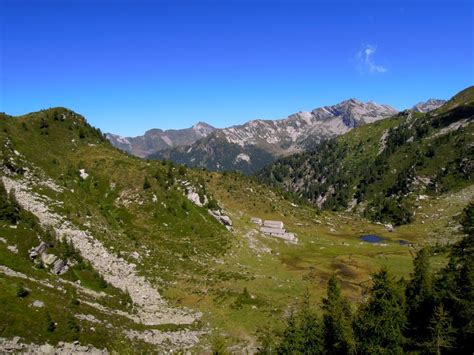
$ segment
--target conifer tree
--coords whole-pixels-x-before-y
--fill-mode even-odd
[[[323,346],[321,330],[321,323],[315,312],[311,308],[309,300],[309,295],[307,292],[304,297],[298,313],[290,316],[287,326],[284,332],[282,341],[278,349],[278,354],[322,354],[324,349]]]
[[[427,249],[423,247],[417,254],[414,260],[414,269],[411,275],[411,279],[408,284],[406,290],[407,309],[409,326],[407,330],[407,335],[414,339],[418,343],[424,342],[429,334],[428,333],[427,325],[432,317],[433,309],[432,284],[432,273],[430,268],[429,253]]]
[[[336,276],[332,276],[328,283],[327,297],[323,299],[323,340],[326,353],[331,354],[352,354],[355,350],[355,344],[351,322],[352,322],[352,316],[350,306],[348,302],[341,293],[337,278]]]
[[[439,355],[443,353],[452,349],[453,342],[454,338],[454,330],[452,326],[451,318],[447,312],[442,304],[435,308],[433,316],[431,320],[428,328],[430,332],[430,339],[427,345],[428,350]]]
[[[406,326],[406,317],[404,307],[404,300],[403,293],[389,275],[385,268],[373,276],[373,285],[369,291],[369,297],[367,302],[360,307],[354,323],[354,327],[357,344],[357,351],[364,354],[373,353],[402,353],[405,340],[403,333]]]
[[[300,353],[300,349],[302,348],[302,340],[301,329],[299,328],[297,320],[295,314],[292,313],[287,321],[287,325],[284,331],[283,335],[282,340],[278,348],[278,354],[296,354]]]
[[[13,190],[12,190],[8,194],[2,182],[0,180],[0,219],[2,219],[12,223],[16,223],[20,217],[20,208],[18,204],[14,195]]]

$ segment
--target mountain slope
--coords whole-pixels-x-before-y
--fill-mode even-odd
[[[435,196],[440,192],[455,191],[471,184],[472,180],[474,147],[473,142],[474,88],[471,87],[456,95],[443,106],[426,114],[409,111],[402,112],[396,116],[361,127],[335,139],[320,143],[313,151],[284,158],[269,166],[259,173],[260,179],[306,199],[323,209],[359,209],[372,219],[399,224],[409,223],[413,218],[415,206],[422,195]]]
[[[83,117],[69,110],[57,108],[18,117],[0,115],[0,352],[10,349],[41,352],[67,349],[71,352],[106,350],[121,353],[180,351],[196,353],[211,353],[214,343],[225,344],[230,353],[255,353],[260,343],[260,330],[270,328],[282,332],[286,316],[306,291],[315,302],[322,298],[329,276],[337,274],[347,295],[356,307],[362,299],[372,273],[385,264],[396,276],[408,278],[412,267],[412,247],[442,243],[462,234],[456,217],[474,195],[474,189],[440,193],[434,198],[421,200],[413,223],[389,231],[383,226],[347,212],[318,211],[307,203],[298,202],[251,178],[235,173],[213,173],[195,169],[191,170],[166,162],[147,161],[130,156],[112,147],[99,131],[89,126]],[[260,233],[258,226],[251,221],[252,217],[282,221],[288,231],[297,235],[297,244]],[[384,238],[384,243],[374,245],[360,241],[363,234],[375,234]],[[232,229],[220,223],[207,211],[220,208],[220,222],[232,220]],[[438,254],[436,263],[444,263],[444,255]],[[378,154],[378,144],[367,155]],[[463,109],[461,100],[451,105]],[[345,136],[358,136],[355,129]]]
[[[300,112],[280,120],[258,120],[250,121],[243,125],[217,130],[204,139],[198,141],[191,145],[160,151],[148,157],[154,159],[168,159],[194,167],[203,167],[213,171],[237,170],[249,174],[258,170],[277,157],[294,153],[307,149],[321,141],[347,132],[355,127],[381,119],[395,114],[396,110],[387,105],[380,105],[373,102],[363,103],[355,99],[351,99],[332,106],[327,106],[308,112]]]
[[[129,137],[124,137],[110,133],[106,134],[107,139],[116,147],[133,155],[140,157],[144,157],[155,152],[180,146],[193,144],[196,141],[208,135],[216,129],[204,122],[200,122],[190,128],[178,130],[168,130],[154,129],[148,130],[143,136]]]
[[[14,220],[5,213],[0,220],[0,233],[2,237],[0,248],[0,283],[13,291],[2,300],[1,315],[19,325],[15,328],[0,327],[0,336],[22,336],[29,341],[76,341],[112,350],[117,346],[124,352],[137,347],[145,351],[156,351],[157,347],[185,348],[195,345],[206,330],[199,326],[200,313],[168,302],[161,293],[178,278],[185,280],[190,272],[195,279],[206,273],[210,263],[195,260],[196,255],[207,254],[210,262],[228,248],[229,232],[203,208],[188,201],[183,181],[187,180],[187,187],[204,196],[203,187],[186,175],[187,171],[169,164],[149,163],[126,155],[111,146],[99,131],[89,126],[82,116],[63,108],[55,108],[18,117],[0,115],[1,184],[8,191],[10,210],[21,211]],[[15,287],[28,287],[25,299],[13,297]],[[37,321],[34,316],[36,309],[30,305],[37,301],[44,314]],[[51,319],[59,325],[53,331],[46,331],[46,319]],[[77,307],[66,307],[72,296]],[[101,335],[96,337],[88,329],[92,326]],[[64,296],[60,292],[65,287],[72,289]],[[36,336],[29,330],[40,326]],[[32,248],[37,248],[38,252],[32,256]],[[206,200],[213,201],[208,193]]]

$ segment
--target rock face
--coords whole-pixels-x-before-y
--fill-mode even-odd
[[[190,128],[178,130],[171,130],[151,129],[141,136],[131,137],[124,137],[110,133],[106,134],[107,139],[116,147],[127,152],[140,157],[145,157],[158,151],[173,148],[179,146],[188,145],[192,144],[199,139],[206,137],[216,129],[204,122],[200,122]]]
[[[251,174],[281,156],[309,149],[321,140],[342,134],[358,126],[394,115],[397,111],[392,107],[371,102],[364,103],[355,99],[350,99],[333,106],[327,106],[315,109],[310,112],[298,112],[285,119],[275,120],[254,120],[241,125],[216,130],[204,138],[188,146],[180,146],[166,150],[161,150],[149,156],[150,158],[163,159],[170,159],[176,162],[196,167],[204,167],[212,171],[237,170],[247,174]]]
[[[447,102],[446,100],[434,99],[430,99],[424,102],[421,102],[413,106],[411,110],[416,112],[420,112],[425,113],[436,109],[440,107],[446,103]]]
[[[226,228],[230,230],[231,229],[233,224],[231,218],[226,215],[224,215],[221,211],[217,210],[208,210],[208,213],[212,216],[218,221],[225,226],[226,226]]]
[[[77,342],[73,343],[60,342],[55,346],[46,343],[42,345],[36,344],[27,344],[20,342],[20,337],[15,337],[12,339],[0,338],[0,353],[4,354],[6,353],[39,354],[63,355],[70,354],[91,354],[104,355],[109,353],[108,350],[95,348],[89,345],[81,345]]]

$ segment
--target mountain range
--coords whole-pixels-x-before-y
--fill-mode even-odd
[[[474,216],[473,151],[474,86],[461,92],[439,108],[426,114],[407,110],[381,120],[367,114],[359,120],[334,108],[332,114],[344,123],[346,133],[314,143],[308,150],[279,158],[251,178],[232,172],[215,172],[187,168],[169,161],[155,161],[136,158],[113,147],[99,130],[89,125],[83,116],[65,108],[54,108],[15,117],[0,112],[0,353],[223,353],[256,353],[267,343],[275,350],[286,323],[298,300],[321,300],[331,277],[336,274],[357,320],[366,307],[374,272],[384,265],[391,278],[413,281],[413,252],[426,246],[437,269],[447,264],[450,270],[463,270],[447,260],[453,256],[472,261],[472,247],[457,243],[473,227],[463,228],[465,216]],[[472,310],[471,273],[466,277],[447,289],[449,313],[463,322],[453,321],[456,347],[471,347],[458,353],[472,353],[472,344],[463,337],[473,314],[460,312],[453,300],[467,300],[459,309]],[[270,219],[298,238],[292,242],[262,230],[259,224]],[[284,132],[288,121],[303,124],[301,115],[269,124],[275,131]],[[331,110],[327,108],[307,114],[307,125],[320,123],[319,115]],[[343,105],[354,112],[360,103],[351,99]],[[443,271],[434,280],[456,279]],[[315,320],[323,319],[320,309],[315,306]],[[204,141],[223,130],[217,130],[195,143]],[[413,304],[400,298],[400,306]],[[450,243],[460,247],[452,254]],[[407,342],[406,353],[412,349],[412,342]],[[374,244],[365,238],[380,238]]]
[[[147,130],[144,135],[133,137],[124,137],[110,133],[106,134],[107,139],[116,147],[133,155],[144,158],[155,152],[172,148],[191,144],[200,139],[205,137],[214,131],[215,128],[204,122],[199,122],[192,127],[185,129],[176,130],[172,129],[168,130],[154,129]]]
[[[322,142],[317,149],[282,158],[265,167],[258,175],[263,182],[272,184],[323,209],[346,210],[357,210],[369,218],[388,223],[406,224],[411,222],[415,213],[414,208],[420,195],[430,195],[440,192],[458,189],[470,184],[473,170],[474,149],[470,143],[473,129],[472,123],[474,115],[474,87],[470,87],[457,95],[443,105],[426,113],[422,113],[423,107],[433,108],[441,102],[430,101],[425,105],[418,104],[415,110],[403,111],[391,117],[359,128],[339,137]]]
[[[380,104],[371,101],[366,103],[353,98],[334,105],[317,108],[309,112],[301,111],[284,119],[272,120],[253,120],[243,124],[221,129],[217,129],[201,121],[189,129],[164,131],[157,129],[148,130],[143,136],[133,137],[123,137],[107,133],[107,138],[116,147],[137,156],[153,159],[168,159],[192,167],[203,167],[212,171],[238,170],[246,174],[254,173],[279,157],[285,156],[310,149],[323,140],[343,134],[356,127],[394,115],[399,111],[388,105]],[[442,105],[445,101],[431,99],[413,106],[412,110],[419,112],[426,112]]]

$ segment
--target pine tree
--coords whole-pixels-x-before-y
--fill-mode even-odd
[[[411,279],[406,288],[406,296],[408,312],[408,318],[409,328],[407,328],[407,334],[416,342],[420,343],[424,342],[429,334],[426,326],[432,317],[433,310],[432,281],[432,275],[430,267],[429,254],[427,249],[423,247],[417,254],[414,260],[414,269],[411,275]]]
[[[302,347],[302,340],[301,329],[299,328],[297,320],[295,314],[291,314],[287,322],[287,325],[284,331],[282,341],[278,348],[278,354],[299,354]]]
[[[430,351],[439,355],[443,353],[452,349],[452,345],[454,340],[454,330],[452,326],[451,318],[441,303],[438,307],[436,307],[428,328],[430,332],[430,340],[427,347]]]
[[[332,276],[329,281],[328,284],[327,298],[323,299],[323,335],[324,347],[327,354],[352,354],[355,350],[355,344],[351,322],[352,322],[352,316],[350,306],[347,300],[342,296],[338,281],[336,276]]]
[[[373,280],[373,285],[369,291],[369,297],[367,302],[360,307],[354,323],[354,327],[357,343],[358,352],[363,353],[402,353],[405,340],[403,333],[407,323],[405,314],[403,293],[397,285],[392,279],[384,267],[380,272],[374,275]]]
[[[462,223],[465,236],[454,248],[452,255],[453,263],[457,265],[454,281],[454,289],[452,292],[455,297],[453,302],[454,306],[452,311],[454,324],[457,328],[458,334],[457,342],[466,353],[474,353],[474,203],[472,203],[465,209]]]
[[[437,304],[443,306],[444,310],[450,314],[452,319],[453,333],[457,350],[462,353],[474,353],[474,203],[465,208],[462,224],[466,235],[460,242],[454,245],[451,254],[448,264],[441,272],[435,283],[435,299]]]
[[[148,180],[146,176],[143,184],[143,189],[145,190],[151,188],[151,185]]]
[[[13,189],[8,194],[2,182],[0,180],[0,219],[5,220],[11,223],[17,223],[20,217],[20,213],[21,209],[15,197]]]
[[[314,312],[308,310],[302,313],[300,321],[301,335],[301,346],[302,344],[301,352],[305,354],[323,354],[323,345],[321,328],[321,324],[319,319]]]
[[[322,329],[320,320],[311,308],[309,300],[309,293],[306,293],[303,298],[303,301],[298,312],[296,314],[292,314],[288,320],[287,326],[284,332],[282,342],[281,342],[277,352],[280,354],[322,354],[323,352]]]

